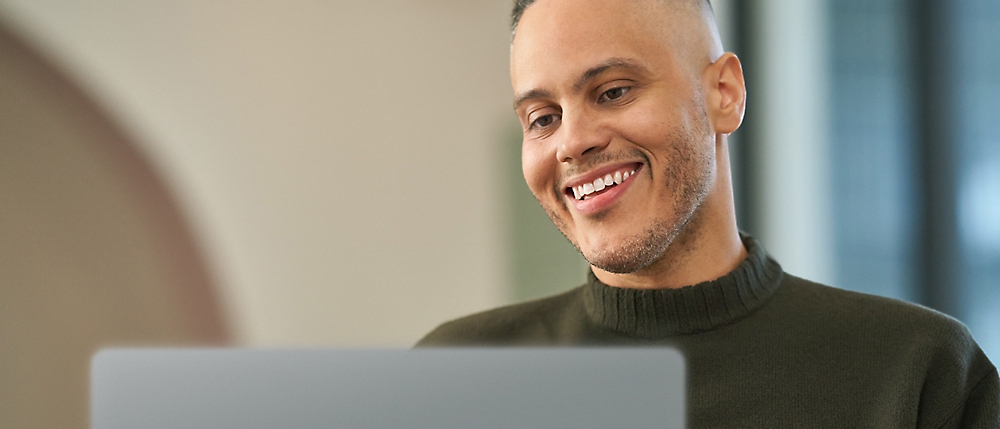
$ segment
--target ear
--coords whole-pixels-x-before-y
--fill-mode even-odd
[[[703,83],[706,89],[706,110],[715,132],[719,134],[729,134],[739,128],[744,117],[746,101],[746,90],[741,63],[734,53],[725,53],[705,70],[703,77]]]

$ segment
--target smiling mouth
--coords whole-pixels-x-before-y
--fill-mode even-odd
[[[577,200],[587,200],[603,193],[612,188],[621,184],[636,174],[636,168],[630,166],[621,169],[612,173],[609,173],[602,177],[597,178],[593,182],[566,188],[566,195],[572,195]]]

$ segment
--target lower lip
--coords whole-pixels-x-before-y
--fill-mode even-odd
[[[637,174],[641,171],[642,167],[635,169],[636,174],[631,174],[628,180],[623,181],[622,183],[614,186],[598,195],[592,195],[582,200],[578,200],[568,195],[565,197],[571,200],[576,211],[584,215],[593,215],[604,211],[610,208],[624,193],[633,183]]]

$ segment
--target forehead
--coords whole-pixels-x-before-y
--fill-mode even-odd
[[[515,90],[531,87],[547,86],[575,78],[580,71],[611,58],[627,58],[652,68],[669,59],[671,54],[667,36],[670,23],[662,9],[645,0],[539,0],[526,9],[518,25],[511,49],[511,78]]]

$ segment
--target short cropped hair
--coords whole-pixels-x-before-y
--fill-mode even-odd
[[[515,0],[511,16],[512,20],[511,25],[512,36],[516,31],[517,26],[526,8],[535,2],[537,0]],[[713,9],[709,0],[699,0],[702,4],[702,6],[707,8],[710,12]],[[665,0],[668,1],[678,1],[676,0]]]
[[[515,0],[513,9],[512,14],[511,32],[514,33],[516,29],[521,17],[523,14],[525,9],[536,1],[534,0]]]

